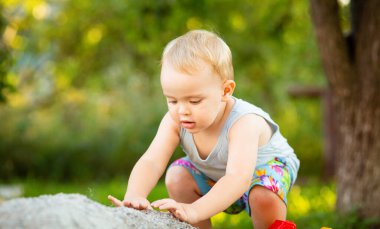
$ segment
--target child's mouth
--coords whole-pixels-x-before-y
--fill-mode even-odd
[[[193,129],[195,126],[195,122],[186,121],[182,121],[181,124],[182,127],[186,129]]]

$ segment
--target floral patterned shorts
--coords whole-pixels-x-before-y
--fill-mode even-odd
[[[253,186],[258,185],[262,186],[274,192],[287,204],[286,196],[290,189],[292,183],[291,174],[284,160],[277,157],[270,161],[265,164],[256,166],[251,182],[250,188],[243,194],[244,195],[224,211],[229,214],[235,214],[239,213],[244,210],[246,210],[250,216],[250,210],[248,198],[248,195]],[[195,180],[199,188],[202,195],[205,195],[212,187],[216,182],[208,177],[203,173],[196,168],[191,162],[188,157],[183,157],[173,162],[170,166],[181,166],[187,169],[191,174]]]

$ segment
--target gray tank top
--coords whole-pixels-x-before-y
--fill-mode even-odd
[[[293,150],[287,142],[280,132],[279,127],[270,117],[269,115],[260,108],[253,105],[243,100],[233,97],[235,102],[231,111],[227,118],[217,142],[212,151],[205,160],[200,157],[194,141],[193,135],[181,127],[180,136],[181,141],[180,144],[182,148],[195,167],[201,171],[206,175],[215,181],[219,180],[225,174],[228,156],[228,138],[229,130],[238,119],[247,114],[255,114],[264,118],[270,125],[273,131],[273,134],[268,143],[258,149],[257,165],[261,165],[266,163],[276,157],[283,158],[289,167],[291,175],[292,183],[295,181],[300,163]]]

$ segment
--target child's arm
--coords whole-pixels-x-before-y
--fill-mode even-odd
[[[168,113],[167,113],[162,120],[156,135],[148,149],[135,165],[130,175],[126,193],[122,202],[111,196],[108,197],[111,202],[116,206],[122,206],[122,205],[138,209],[144,209],[151,206],[150,205],[146,198],[164,172],[169,160],[173,153],[179,142],[179,129],[177,124],[172,119]]]
[[[179,203],[170,199],[159,200],[152,203],[152,207],[158,207],[161,209],[167,209],[180,219],[191,223],[195,223],[207,219],[229,207],[232,203],[238,199],[248,190],[256,163],[258,146],[260,136],[265,128],[270,128],[263,118],[255,115],[246,115],[237,121],[230,130],[229,137],[229,152],[226,173],[213,187],[207,194],[193,203],[189,204]]]

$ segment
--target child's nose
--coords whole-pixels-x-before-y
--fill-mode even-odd
[[[180,115],[186,115],[190,114],[190,112],[187,106],[185,105],[179,105],[178,112]]]

